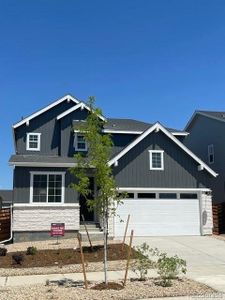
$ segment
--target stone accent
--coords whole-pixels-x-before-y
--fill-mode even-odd
[[[201,231],[202,231],[202,235],[211,235],[212,233],[213,226],[212,209],[212,198],[211,193],[207,192],[202,192],[200,202],[201,200],[201,206],[200,204],[201,210],[201,222],[202,226]]]
[[[18,205],[14,205],[13,212],[13,232],[21,232],[25,231],[29,232],[38,231],[49,231],[50,229],[51,223],[65,223],[65,230],[72,230],[74,231],[79,230],[80,222],[79,211],[79,205],[64,204],[62,205],[37,205],[22,204]]]

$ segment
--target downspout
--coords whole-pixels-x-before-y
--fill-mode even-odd
[[[12,241],[13,236],[12,223],[13,223],[12,220],[12,205],[10,205],[11,218],[10,231],[10,238],[6,240],[0,242],[0,245],[10,241],[11,239]]]

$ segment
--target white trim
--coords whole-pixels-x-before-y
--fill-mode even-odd
[[[14,129],[20,126],[25,123],[29,124],[29,121],[34,118],[48,110],[59,104],[64,101],[69,99],[77,104],[79,101],[77,99],[70,95],[67,95],[57,100],[51,104],[31,115],[25,118],[19,122],[13,125],[13,127]]]
[[[41,147],[41,133],[29,132],[28,134],[27,132],[26,139],[26,150],[29,151],[40,151]],[[36,136],[38,137],[37,144],[37,148],[30,148],[30,137],[31,135]]]
[[[44,206],[51,207],[75,207],[79,208],[81,206],[77,203],[44,203]],[[43,203],[39,204],[41,203],[14,203],[13,206],[14,207],[43,207]]]
[[[75,111],[80,108],[81,108],[81,110],[85,108],[86,109],[89,111],[91,110],[90,107],[88,107],[85,103],[81,102],[80,103],[73,107],[72,107],[64,112],[57,116],[57,120],[59,120],[69,114]],[[102,117],[104,116],[99,115],[99,118],[103,120],[104,121],[106,121],[106,118]]]
[[[138,135],[143,133],[145,131],[136,131],[120,130],[115,130],[107,129],[103,129],[102,132],[105,133],[121,134],[136,134]],[[190,133],[184,132],[170,132],[174,135],[179,136],[186,136]]]
[[[208,188],[154,188],[136,187],[118,187],[117,189],[120,191],[125,191],[129,192],[136,191],[183,191],[181,192],[186,191],[203,191],[208,192],[212,190]]]
[[[115,133],[122,134],[138,134],[138,135],[143,133],[143,131],[135,131],[119,130],[103,129],[102,132],[105,133],[113,133],[117,134]]]
[[[57,202],[57,204],[63,204],[65,200],[65,173],[67,172],[59,172],[49,171],[51,172],[45,171],[30,171],[30,197],[29,201],[31,204],[35,204],[37,203],[41,206],[45,206],[45,205],[50,203],[51,206],[53,202],[48,202],[48,185],[47,188],[46,202],[33,202],[33,179],[34,175],[38,175],[40,174],[47,175],[47,184],[49,180],[49,175],[61,175],[62,177],[62,184],[61,189],[62,187],[61,199],[61,203]]]
[[[63,167],[67,168],[76,166],[76,163],[57,163],[51,162],[53,163],[43,162],[9,162],[9,165],[12,166],[22,166],[45,167]]]
[[[122,157],[130,150],[147,136],[151,133],[157,128],[160,130],[173,141],[190,156],[199,164],[203,166],[205,170],[206,170],[212,175],[213,175],[215,178],[218,174],[215,172],[207,165],[200,159],[182,143],[165,128],[159,123],[157,122],[147,130],[141,135],[136,138],[133,142],[126,147],[107,163],[111,166],[112,165]]]
[[[178,136],[186,136],[190,134],[187,132],[171,132],[173,135]]]
[[[74,147],[75,151],[80,152],[86,152],[88,150],[87,143],[84,138],[85,147],[86,148],[81,148],[81,150],[78,146],[79,142],[78,141],[78,136],[82,136],[84,137],[84,134],[76,132],[74,136]]]
[[[164,170],[164,151],[162,150],[148,150],[149,152],[150,166],[150,170]],[[160,153],[161,161],[161,166],[160,168],[156,168],[152,166],[152,153]]]

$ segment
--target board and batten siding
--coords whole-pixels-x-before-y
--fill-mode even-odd
[[[225,134],[225,122],[223,122],[200,115],[197,115],[188,129],[190,134],[184,139],[184,144],[206,163],[208,164],[208,145],[214,144],[214,163],[208,165],[220,175],[214,180],[210,181],[208,187],[212,189],[213,201],[215,203],[225,202],[225,165],[224,161],[225,145],[225,140],[222,138]]]
[[[57,116],[74,105],[74,103],[70,102],[64,101],[51,109],[30,120],[29,125],[24,124],[19,127],[15,129],[16,151],[17,154],[21,154],[48,155],[60,155],[60,123],[56,119]],[[27,133],[31,132],[36,133],[41,133],[41,146],[40,151],[26,151],[26,145]]]
[[[66,172],[65,175],[65,196],[64,203],[79,203],[79,199],[78,194],[75,190],[70,187],[70,183],[75,182],[74,176],[70,173],[68,169],[64,168],[42,168],[20,167],[15,167],[14,172],[14,189],[13,202],[16,203],[29,203],[30,201],[30,172],[36,172],[34,171],[41,172],[39,171],[48,172]]]
[[[61,135],[61,156],[67,156],[71,157],[73,156],[75,151],[74,144],[74,134],[73,121],[78,120],[86,120],[88,113],[86,109],[80,110],[82,109],[79,109],[67,115],[58,121],[59,123],[60,121]]]
[[[185,152],[180,148],[171,140],[161,132],[159,131],[150,134],[134,147],[118,161],[118,166],[113,167],[113,172],[115,176],[116,182],[119,187],[127,187],[168,188],[208,188],[210,180],[213,180],[211,175],[206,170],[198,171],[198,164]],[[164,150],[164,170],[150,170],[150,165],[149,150]]]

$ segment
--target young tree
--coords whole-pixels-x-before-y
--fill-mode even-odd
[[[105,122],[101,119],[102,113],[100,109],[95,108],[95,97],[89,97],[88,106],[91,108],[85,123],[80,126],[78,130],[83,133],[84,138],[88,145],[88,150],[86,154],[82,153],[74,154],[76,165],[75,167],[71,168],[71,172],[74,174],[78,181],[77,183],[73,183],[72,186],[79,194],[85,197],[89,210],[95,210],[102,222],[104,241],[104,266],[105,284],[108,284],[107,273],[107,255],[108,233],[108,221],[111,216],[115,215],[117,206],[121,201],[124,195],[118,193],[118,192],[111,168],[108,164],[111,154],[113,143],[110,134],[103,134],[102,130]],[[90,196],[91,192],[90,187],[90,172],[94,178],[96,187],[96,192],[93,200]]]

